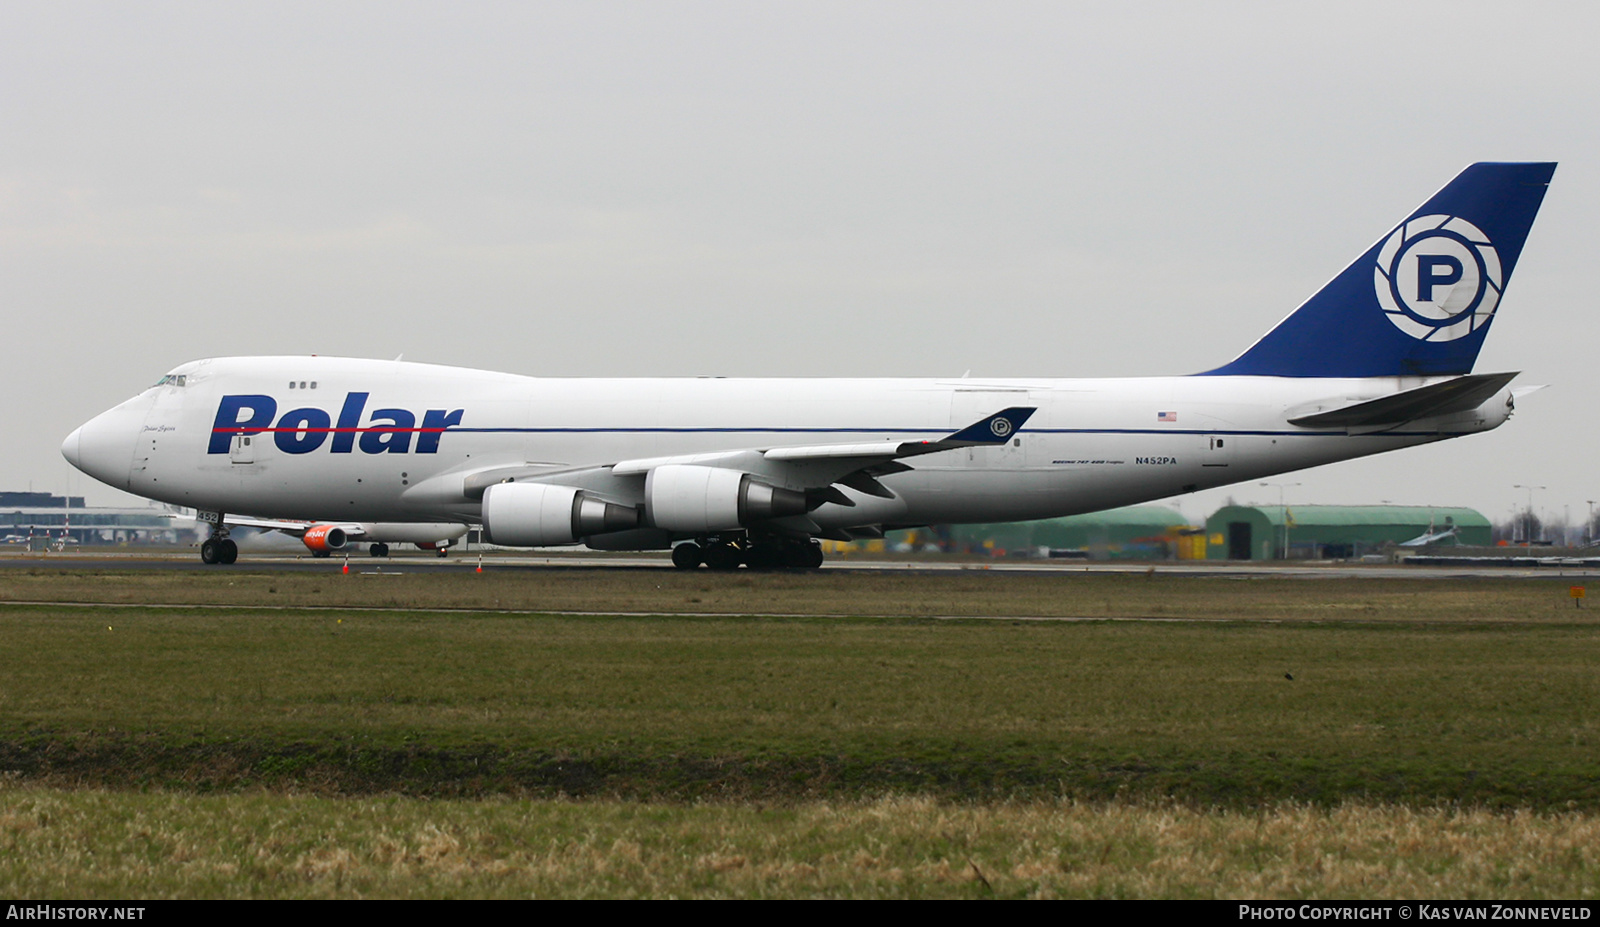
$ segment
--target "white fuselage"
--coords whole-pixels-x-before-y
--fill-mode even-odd
[[[557,473],[642,458],[803,445],[934,440],[1008,406],[1038,409],[1004,445],[947,450],[910,460],[914,469],[882,477],[892,499],[843,490],[856,505],[824,504],[809,516],[824,529],[1034,519],[1105,509],[1492,429],[1509,416],[1509,403],[1497,395],[1475,409],[1372,433],[1289,425],[1290,418],[1427,384],[1425,377],[1348,379],[1210,376],[1103,379],[902,379],[542,378],[411,363],[324,357],[259,357],[201,360],[179,367],[160,384],[83,425],[62,448],[75,465],[110,485],[157,500],[204,510],[279,518],[468,523],[480,519],[478,498],[463,492],[463,477],[502,466]],[[572,480],[595,492],[626,496],[626,487],[590,470]],[[254,434],[220,433],[244,422],[265,426]]]

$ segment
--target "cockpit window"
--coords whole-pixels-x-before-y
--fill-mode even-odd
[[[186,375],[179,375],[169,374],[162,377],[154,386],[173,386],[182,387],[186,386]]]

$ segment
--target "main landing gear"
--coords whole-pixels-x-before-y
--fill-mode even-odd
[[[720,571],[735,570],[742,564],[751,569],[761,570],[784,569],[817,569],[823,564],[824,558],[820,545],[813,541],[771,537],[750,538],[746,535],[729,538],[702,538],[677,545],[672,552],[673,565],[679,569],[695,569],[703,563],[710,569]]]
[[[238,557],[238,551],[237,544],[228,537],[226,526],[219,528],[214,528],[211,536],[201,544],[201,558],[203,563],[210,565],[229,565],[235,563]]]
[[[203,542],[201,546],[201,558],[203,562],[209,565],[221,564],[226,565],[235,563],[238,555],[237,543],[225,537],[220,539],[212,538]]]

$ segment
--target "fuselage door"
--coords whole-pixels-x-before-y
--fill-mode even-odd
[[[230,459],[233,464],[253,464],[255,460],[255,453],[254,442],[258,436],[237,434],[232,437],[230,448]]]
[[[1227,467],[1232,462],[1236,455],[1237,436],[1225,434],[1211,434],[1202,436],[1202,467]]]

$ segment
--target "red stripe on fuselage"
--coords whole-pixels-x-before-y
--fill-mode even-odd
[[[245,434],[273,433],[443,433],[449,429],[438,427],[430,428],[418,427],[364,427],[343,428],[333,427],[305,427],[301,428],[287,427],[274,427],[252,428],[242,426],[216,427],[212,433]]]

